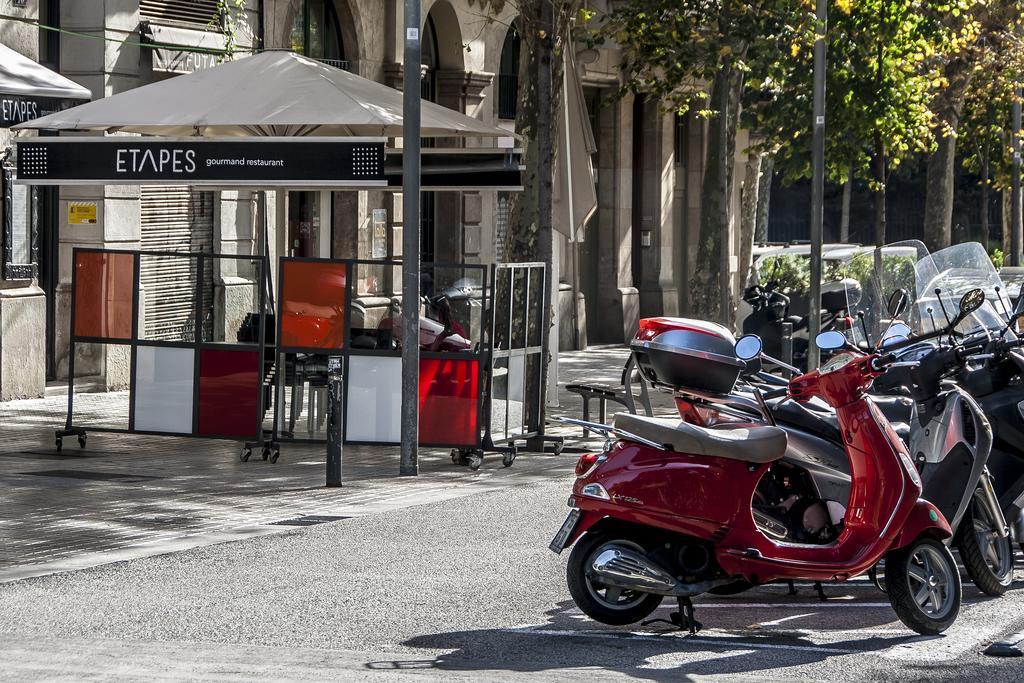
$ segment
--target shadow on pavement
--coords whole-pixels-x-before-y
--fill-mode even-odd
[[[842,629],[833,628],[840,636],[835,642],[815,643],[801,631],[763,630],[716,624],[712,608],[697,613],[705,623],[705,630],[695,636],[684,635],[679,630],[634,626],[619,629],[604,626],[569,613],[573,605],[568,602],[549,612],[550,622],[542,626],[470,630],[422,635],[403,642],[406,647],[453,651],[436,657],[430,666],[440,670],[463,671],[502,670],[516,672],[556,672],[567,668],[612,670],[636,678],[655,681],[679,681],[690,675],[752,674],[821,662],[831,657],[868,654],[921,638],[910,632],[866,636],[851,630],[852,639],[841,638]],[[367,666],[372,669],[424,668],[428,664],[421,660],[375,662]],[[866,624],[862,611],[856,618],[856,628],[870,627],[871,618]],[[891,623],[893,614],[888,612],[875,623]],[[771,612],[766,609],[764,618],[771,619]]]

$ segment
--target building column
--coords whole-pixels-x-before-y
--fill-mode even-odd
[[[55,301],[56,339],[55,348],[58,378],[68,378],[68,365],[70,304],[73,247],[80,246],[107,248],[139,249],[141,240],[140,191],[138,186],[62,186],[60,193],[60,278]],[[95,36],[98,40],[88,40],[66,35],[61,38],[61,73],[91,89],[94,100],[138,87],[140,77],[140,48],[133,43],[139,22],[138,5],[125,12],[109,12],[106,3],[61,3],[61,27]],[[81,345],[76,345],[75,376],[98,376],[106,389],[123,389],[129,385],[130,357],[127,347],[111,345]],[[68,204],[72,202],[95,202],[97,206],[97,224],[71,226],[66,223]]]
[[[591,343],[620,343],[629,339],[636,333],[639,317],[639,290],[633,286],[632,258],[633,132],[633,95],[628,94],[620,99],[614,99],[599,112],[599,130],[595,131],[602,141],[603,148],[598,161],[599,184],[601,191],[598,195],[598,215],[595,230],[600,252],[597,261],[597,319],[607,321],[595,330]]]
[[[642,108],[642,132],[639,137],[642,148],[633,152],[639,155],[639,176],[643,185],[634,196],[639,197],[641,205],[634,215],[639,217],[640,240],[634,239],[634,246],[639,245],[640,253],[634,260],[641,267],[637,279],[639,288],[641,317],[664,315],[678,315],[678,295],[673,280],[672,265],[673,261],[674,221],[673,210],[675,186],[674,151],[675,116],[663,114],[656,103],[645,103]]]

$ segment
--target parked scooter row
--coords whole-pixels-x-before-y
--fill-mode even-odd
[[[679,600],[674,622],[695,631],[691,596],[706,592],[732,593],[775,580],[840,581],[884,567],[884,584],[899,619],[918,633],[940,633],[955,620],[960,600],[960,575],[947,545],[954,542],[972,579],[985,593],[1002,594],[1012,579],[1011,522],[1019,527],[1024,471],[1018,436],[1024,434],[1024,394],[1020,380],[1024,359],[1005,316],[998,331],[976,323],[992,319],[985,289],[971,289],[955,303],[939,286],[930,304],[920,294],[910,315],[915,329],[897,322],[873,348],[833,331],[818,336],[818,345],[833,355],[819,370],[797,375],[787,382],[760,373],[763,340],[751,334],[736,342],[725,328],[701,321],[661,319],[644,321],[632,348],[646,379],[675,393],[681,419],[668,420],[630,415],[616,415],[604,452],[581,457],[568,518],[550,546],[557,552],[575,543],[567,567],[570,591],[581,610],[604,623],[623,624],[643,620],[667,595]],[[903,412],[909,424],[899,435],[868,390],[883,374],[890,389],[899,388],[907,396],[889,400],[887,414]],[[899,317],[910,298],[902,292],[890,300],[890,318]],[[1008,455],[987,469],[994,439]],[[1012,425],[993,435],[986,413]],[[942,305],[943,324],[937,326],[932,304]],[[964,280],[965,268],[944,275]],[[993,402],[989,410],[971,394]],[[747,386],[736,388],[741,373]]]

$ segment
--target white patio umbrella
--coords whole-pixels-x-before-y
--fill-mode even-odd
[[[250,137],[255,136],[347,136],[402,137],[403,95],[397,90],[289,51],[267,51],[144,86],[22,124],[15,128],[117,132],[121,131],[164,136]],[[509,137],[509,132],[426,100],[422,104],[422,137]]]
[[[92,98],[89,90],[61,75],[24,56],[7,46],[0,44],[0,94],[4,94],[28,97],[46,97],[67,100],[88,100]]]

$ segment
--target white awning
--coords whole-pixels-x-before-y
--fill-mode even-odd
[[[61,75],[47,68],[0,43],[0,95],[12,95],[22,97],[41,97],[70,100],[91,100],[91,94],[89,90]]]

